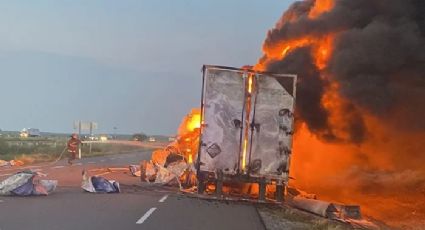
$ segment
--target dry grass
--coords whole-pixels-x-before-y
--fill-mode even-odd
[[[5,160],[19,160],[23,162],[27,165],[29,164],[43,162],[50,162],[55,160],[59,157],[61,153],[67,154],[64,146],[59,146],[55,148],[49,148],[29,150],[24,151],[24,153],[19,152],[15,152],[4,154],[0,154],[0,159]],[[151,148],[139,146],[134,146],[115,144],[93,144],[91,154],[89,150],[89,145],[83,145],[82,150],[82,157],[90,157],[107,155],[138,151],[149,149]]]

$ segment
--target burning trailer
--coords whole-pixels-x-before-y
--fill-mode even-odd
[[[150,162],[145,161],[141,162],[141,180],[165,184],[176,180],[181,188],[190,188],[200,194],[214,193],[220,197],[224,193],[231,193],[236,190],[249,194],[261,200],[266,200],[266,189],[273,191],[276,201],[282,201],[285,189],[288,183],[292,143],[292,136],[294,132],[294,115],[297,76],[288,74],[279,74],[255,71],[248,68],[237,68],[220,66],[204,65],[203,70],[203,81],[202,88],[201,109],[194,109],[183,121],[179,128],[179,133],[175,141],[165,149],[155,151]]]
[[[165,185],[178,185],[182,192],[192,196],[211,199],[281,203],[287,197],[286,205],[326,218],[343,222],[355,227],[377,229],[373,223],[362,218],[359,205],[349,205],[318,200],[316,194],[310,194],[293,187],[288,187],[294,128],[294,116],[297,76],[289,74],[278,74],[253,70],[249,68],[239,68],[205,65],[203,69],[201,108],[192,110],[182,121],[176,139],[164,149],[154,151],[151,160],[141,162],[140,171],[136,171],[136,166],[129,166],[133,175],[140,176],[142,181]]]
[[[295,105],[296,83],[297,76],[286,74],[278,74],[255,71],[250,69],[242,69],[219,66],[203,66],[203,84],[201,112],[200,142],[196,164],[198,183],[198,193],[203,193],[210,183],[214,183],[215,191],[219,196],[222,192],[224,183],[254,183],[259,185],[258,198],[264,201],[266,193],[266,185],[275,185],[276,194],[276,200],[281,201],[289,179],[289,171],[294,123],[293,116]]]

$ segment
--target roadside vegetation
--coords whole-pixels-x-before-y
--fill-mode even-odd
[[[68,157],[65,147],[66,149],[67,137],[45,138],[30,138],[24,139],[16,137],[10,138],[0,137],[0,160],[20,160],[26,164],[38,162],[47,162],[52,161],[58,158],[63,151],[64,153],[64,157]],[[134,145],[113,144],[107,143],[92,143],[90,152],[90,144],[83,144],[82,149],[82,157],[87,157],[121,153],[147,149],[145,147]]]

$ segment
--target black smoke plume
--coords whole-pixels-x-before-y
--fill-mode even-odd
[[[340,85],[339,94],[349,102],[344,108],[347,114],[346,125],[351,142],[361,143],[365,138],[367,131],[360,111],[364,111],[392,123],[396,128],[422,132],[425,130],[425,0],[336,0],[333,9],[320,15],[316,18],[310,18],[309,13],[315,4],[314,0],[297,1],[286,11],[273,29],[269,31],[263,46],[264,50],[279,47],[283,42],[298,39],[304,37],[321,37],[330,33],[335,33],[333,52],[326,68],[319,71],[315,65],[308,47],[302,47],[291,50],[282,60],[270,59],[266,56],[260,59],[269,71],[277,72],[296,73],[299,77],[297,101],[298,116],[307,124],[310,130],[326,140],[338,140],[329,124],[329,113],[321,104],[321,100],[330,82],[336,82]]]

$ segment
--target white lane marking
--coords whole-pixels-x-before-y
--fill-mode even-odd
[[[73,166],[81,166],[83,164],[81,163],[77,163],[75,164],[71,165]]]
[[[0,199],[0,203],[3,203],[5,201],[1,200]]]
[[[88,164],[96,164],[96,162],[90,161],[92,162],[88,162]]]
[[[138,224],[143,224],[146,219],[148,219],[151,214],[158,208],[154,207],[150,209],[135,223]]]
[[[166,195],[162,197],[159,201],[161,203],[163,203],[168,197],[168,195]]]
[[[56,166],[52,167],[52,169],[57,169],[65,167],[66,166]]]
[[[106,161],[103,159],[99,161],[104,162]]]
[[[117,158],[110,158],[110,160],[115,160]]]

